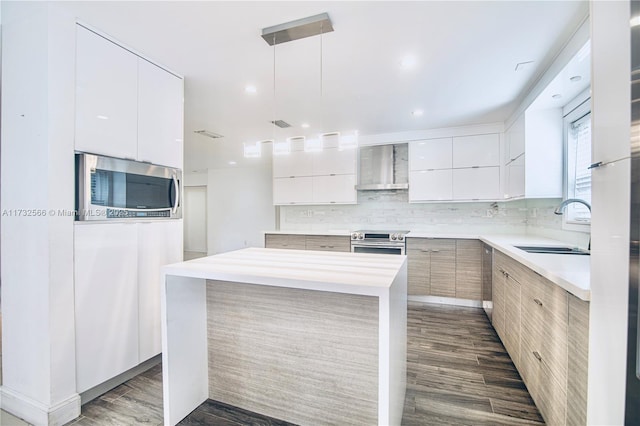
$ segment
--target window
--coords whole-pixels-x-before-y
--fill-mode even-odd
[[[565,199],[576,198],[591,203],[591,171],[589,167],[591,163],[591,116],[588,99],[565,117],[566,141],[566,149],[565,164],[566,176]],[[587,207],[578,203],[572,203],[565,208],[564,220],[566,224],[583,225],[589,225],[592,218]]]

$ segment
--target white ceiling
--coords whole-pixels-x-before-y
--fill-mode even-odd
[[[373,1],[345,2],[184,2],[91,2],[64,3],[61,7],[71,7],[79,18],[185,77],[185,171],[226,166],[231,159],[242,165],[242,142],[331,131],[358,131],[364,135],[504,121],[516,107],[525,93],[540,76],[588,13],[586,1],[551,1],[393,2]],[[260,36],[262,28],[314,15],[327,11],[336,30],[322,37],[323,93],[320,97],[320,37],[316,36],[279,45],[275,48],[276,68],[275,103],[273,78],[274,50]],[[403,70],[398,63],[409,53],[418,60],[414,69]],[[224,135],[223,139],[214,140],[192,133],[201,128]],[[268,122],[275,117],[295,126],[286,130],[277,129]],[[532,65],[519,72],[514,71],[516,63],[534,60]],[[256,85],[257,93],[250,95],[243,90],[247,84]],[[423,117],[413,117],[410,112],[418,107],[424,111]],[[299,127],[304,121],[312,125],[306,130]]]

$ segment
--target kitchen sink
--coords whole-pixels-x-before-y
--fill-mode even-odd
[[[543,246],[513,246],[529,253],[546,254],[561,254],[584,255],[588,255],[591,253],[589,251],[578,248],[573,247]]]

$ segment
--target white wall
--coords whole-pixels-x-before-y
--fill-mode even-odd
[[[207,253],[207,207],[206,203],[207,197],[207,186],[185,186],[183,191],[184,195],[183,209],[184,217],[184,252],[190,252]]]
[[[208,220],[208,254],[210,255],[246,247],[264,247],[264,231],[275,229],[275,210],[272,199],[272,178],[271,157],[267,156],[260,159],[256,159],[255,166],[251,167],[215,169],[209,169],[208,174],[207,196]]]

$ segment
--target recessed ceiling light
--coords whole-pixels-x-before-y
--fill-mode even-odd
[[[235,161],[229,161],[228,164],[231,165],[235,165],[238,163]]]
[[[574,76],[570,77],[570,81],[573,82],[577,82],[581,81],[582,77],[579,75]]]
[[[97,115],[96,118],[104,120],[108,120],[108,117],[103,115]]]
[[[307,123],[302,123],[301,126],[303,128],[308,128],[311,126]]]
[[[256,86],[251,85],[247,85],[245,88],[245,92],[248,93],[253,94],[257,92],[257,90]]]
[[[408,56],[403,57],[400,62],[400,67],[403,69],[410,69],[415,67],[417,63],[417,60],[415,56],[411,55],[406,55]]]
[[[561,99],[562,97],[562,95],[560,94],[556,94],[552,95],[552,98],[555,99]]]
[[[417,109],[411,112],[412,117],[413,116],[417,117],[422,116],[424,112],[420,109]]]

